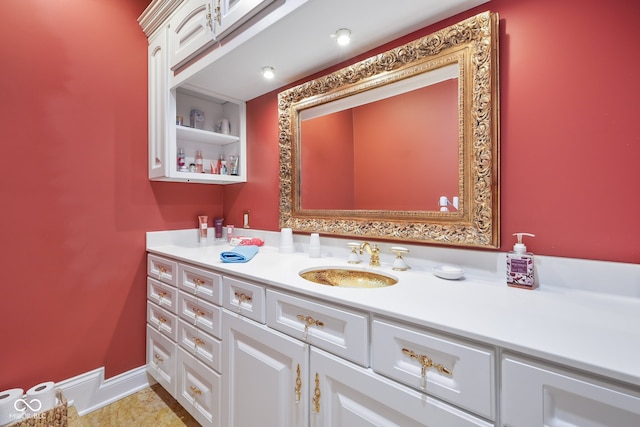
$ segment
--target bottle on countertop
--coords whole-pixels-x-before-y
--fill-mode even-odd
[[[506,263],[507,271],[506,273],[508,286],[529,289],[533,289],[537,287],[534,275],[534,260],[533,253],[527,252],[527,248],[522,241],[523,236],[535,237],[535,234],[525,233],[514,233],[513,235],[517,237],[517,242],[514,246],[513,251],[507,252]]]

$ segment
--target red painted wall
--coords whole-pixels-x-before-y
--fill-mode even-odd
[[[527,244],[533,252],[544,255],[640,263],[640,133],[637,128],[640,81],[636,75],[640,65],[640,58],[630,46],[640,39],[640,27],[636,22],[640,12],[640,4],[634,0],[622,0],[613,3],[545,0],[494,0],[484,5],[390,43],[355,59],[363,59],[488,9],[500,13],[501,122],[501,251],[512,249],[514,232],[527,231],[538,235]],[[255,211],[266,215],[260,223],[261,228],[278,230],[278,218],[271,210],[278,205],[278,166],[277,91],[257,98],[248,103],[248,112],[260,112],[259,116],[249,114],[248,127],[250,164],[260,163],[258,176],[250,169],[249,182],[241,189],[225,187],[225,211],[229,210],[231,216],[239,216],[239,206],[251,205]],[[232,192],[236,206],[227,205],[227,195]],[[340,68],[333,67],[316,75]]]
[[[60,381],[105,365],[107,378],[145,364],[145,231],[197,227],[197,214],[222,215],[222,191],[218,186],[153,183],[147,179],[147,41],[136,20],[149,0],[61,0],[57,1],[5,0],[0,2],[1,119],[3,159],[0,186],[0,244],[2,267],[0,310],[0,390],[16,387],[27,389],[44,380]]]

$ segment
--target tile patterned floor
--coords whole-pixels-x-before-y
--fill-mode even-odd
[[[69,407],[68,414],[68,427],[124,427],[128,426],[143,427],[200,427],[199,423],[192,418],[179,404],[176,400],[171,397],[158,383],[151,386],[109,405],[80,417],[74,407]]]

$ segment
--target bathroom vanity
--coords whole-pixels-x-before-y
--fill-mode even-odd
[[[373,270],[364,262],[352,268],[376,271],[399,279],[396,285],[373,289],[329,287],[308,281],[298,276],[302,270],[319,267],[349,267],[346,240],[323,238],[323,257],[311,259],[299,241],[294,254],[279,254],[276,233],[254,231],[268,242],[249,263],[221,264],[220,253],[231,248],[226,244],[198,246],[195,230],[147,233],[148,289],[147,356],[148,370],[202,425],[339,426],[389,425],[420,426],[640,426],[640,302],[634,298],[580,292],[540,289],[533,291],[510,288],[491,275],[468,273],[462,281],[448,281],[432,276],[429,261],[420,257],[420,247],[409,247],[417,257],[408,259],[411,270],[391,271],[393,256],[382,244],[381,266]]]

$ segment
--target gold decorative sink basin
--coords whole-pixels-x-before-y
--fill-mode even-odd
[[[335,267],[329,267],[325,268],[318,268],[300,271],[299,275],[306,280],[316,283],[331,286],[354,288],[377,288],[390,286],[397,283],[398,279],[387,275],[371,271],[345,268]]]

